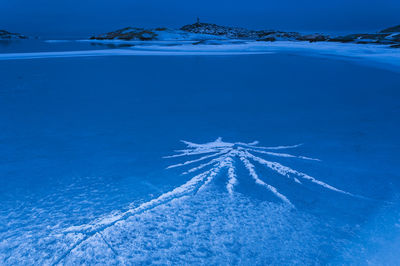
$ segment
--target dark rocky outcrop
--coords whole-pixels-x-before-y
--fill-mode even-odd
[[[348,35],[346,36],[341,36],[333,37],[328,40],[330,42],[335,42],[346,43],[350,43],[355,41],[355,37],[352,35]]]
[[[186,25],[180,28],[182,31],[191,32],[189,33],[206,34],[210,35],[223,36],[229,38],[236,38],[241,39],[245,38],[252,39],[259,37],[257,31],[249,30],[244,28],[232,27],[222,26],[214,24],[206,23],[196,23],[194,24]]]
[[[93,40],[139,40],[143,41],[154,40],[159,35],[154,31],[141,28],[128,27],[111,32],[110,32],[100,35],[91,37],[90,39]],[[155,30],[161,31],[165,30],[165,28],[159,28]]]
[[[257,41],[259,41],[272,42],[276,41],[276,38],[272,36],[273,37],[266,37],[258,39]]]
[[[398,45],[400,45],[400,24],[399,26],[391,27],[383,30],[377,33],[352,34],[350,35],[334,37],[327,40],[333,42],[338,42],[347,43],[349,42],[361,44],[381,44],[392,45],[389,47],[397,48]]]
[[[311,34],[309,35],[300,36],[295,40],[301,41],[318,42],[326,41],[330,38],[329,37],[321,34]]]
[[[0,40],[10,40],[23,39],[27,39],[27,37],[23,35],[16,33],[12,33],[5,30],[0,30]]]
[[[349,43],[350,42],[362,44],[395,44],[400,43],[400,36],[387,33],[376,33],[372,34],[354,34],[343,36],[334,37],[329,39],[328,41],[335,42]]]
[[[400,32],[399,34],[393,35],[392,38],[393,41],[400,43]]]

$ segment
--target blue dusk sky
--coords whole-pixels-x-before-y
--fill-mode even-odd
[[[43,0],[0,0],[0,29],[5,29],[30,35],[55,36],[71,36],[76,35],[83,36],[108,31],[127,26],[153,27],[158,26],[177,27],[194,22],[196,17],[200,17],[201,21],[226,25],[242,26],[257,29],[275,29],[301,31],[342,32],[355,31],[375,31],[387,27],[400,24],[400,0],[394,0],[263,0],[208,0],[194,1],[172,0]]]

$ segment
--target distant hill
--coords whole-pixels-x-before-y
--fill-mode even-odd
[[[301,34],[297,32],[288,32],[272,30],[252,30],[244,28],[224,26],[208,23],[203,23],[197,22],[197,23],[186,25],[178,29],[157,28],[151,29],[128,27],[89,38],[92,40],[115,40],[138,41],[146,41],[185,40],[195,40],[230,39],[250,40],[271,42],[276,41],[297,41],[320,42],[326,41],[333,42],[367,44],[384,44],[396,48],[400,48],[400,25],[383,30],[377,33],[371,33],[353,34],[342,36],[331,36],[319,33],[313,34]]]
[[[400,25],[392,27],[391,27],[383,30],[379,32],[382,33],[400,33]]]

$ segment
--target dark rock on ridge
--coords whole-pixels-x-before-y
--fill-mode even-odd
[[[261,38],[256,41],[259,41],[272,42],[276,41],[276,38],[274,37],[264,37],[266,38]]]
[[[312,35],[308,35],[300,36],[296,39],[300,41],[319,42],[326,41],[330,38],[329,37],[321,34],[310,34]]]
[[[98,36],[94,36],[89,39],[94,40],[116,40],[114,39],[123,40],[142,40],[140,41],[154,40],[158,35],[157,33],[153,31],[141,28],[125,27],[127,28],[120,29],[116,31],[106,33]],[[162,31],[166,28],[159,28],[155,30]]]
[[[27,37],[23,35],[16,33],[12,33],[5,30],[0,30],[0,40],[8,40],[23,39],[27,39]]]
[[[351,35],[346,35],[348,36],[341,36],[333,37],[328,40],[329,42],[333,42],[348,43],[354,42],[355,39],[356,38]]]

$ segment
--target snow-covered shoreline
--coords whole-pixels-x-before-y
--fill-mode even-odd
[[[250,52],[242,51],[238,52],[232,51],[166,51],[148,50],[118,49],[104,49],[100,50],[73,51],[51,52],[44,52],[22,53],[8,53],[0,54],[0,60],[13,60],[34,59],[57,58],[89,57],[100,56],[181,56],[204,55],[238,55],[261,54],[267,54],[272,52],[264,51],[256,51]]]
[[[106,56],[214,56],[252,55],[276,53],[293,53],[308,56],[332,56],[338,58],[363,61],[381,64],[396,70],[400,65],[400,51],[386,46],[380,45],[367,44],[363,45],[350,43],[346,44],[340,43],[323,42],[311,43],[291,41],[265,42],[230,40],[214,40],[208,44],[207,42],[196,45],[189,41],[156,41],[152,42],[142,41],[132,41],[132,46],[115,49],[104,49],[72,51],[42,52],[12,53],[6,53],[0,54],[0,60],[40,59],[49,58],[62,58],[83,57]],[[108,40],[102,41],[96,40],[95,43],[112,44],[128,43],[126,41],[112,40]]]

